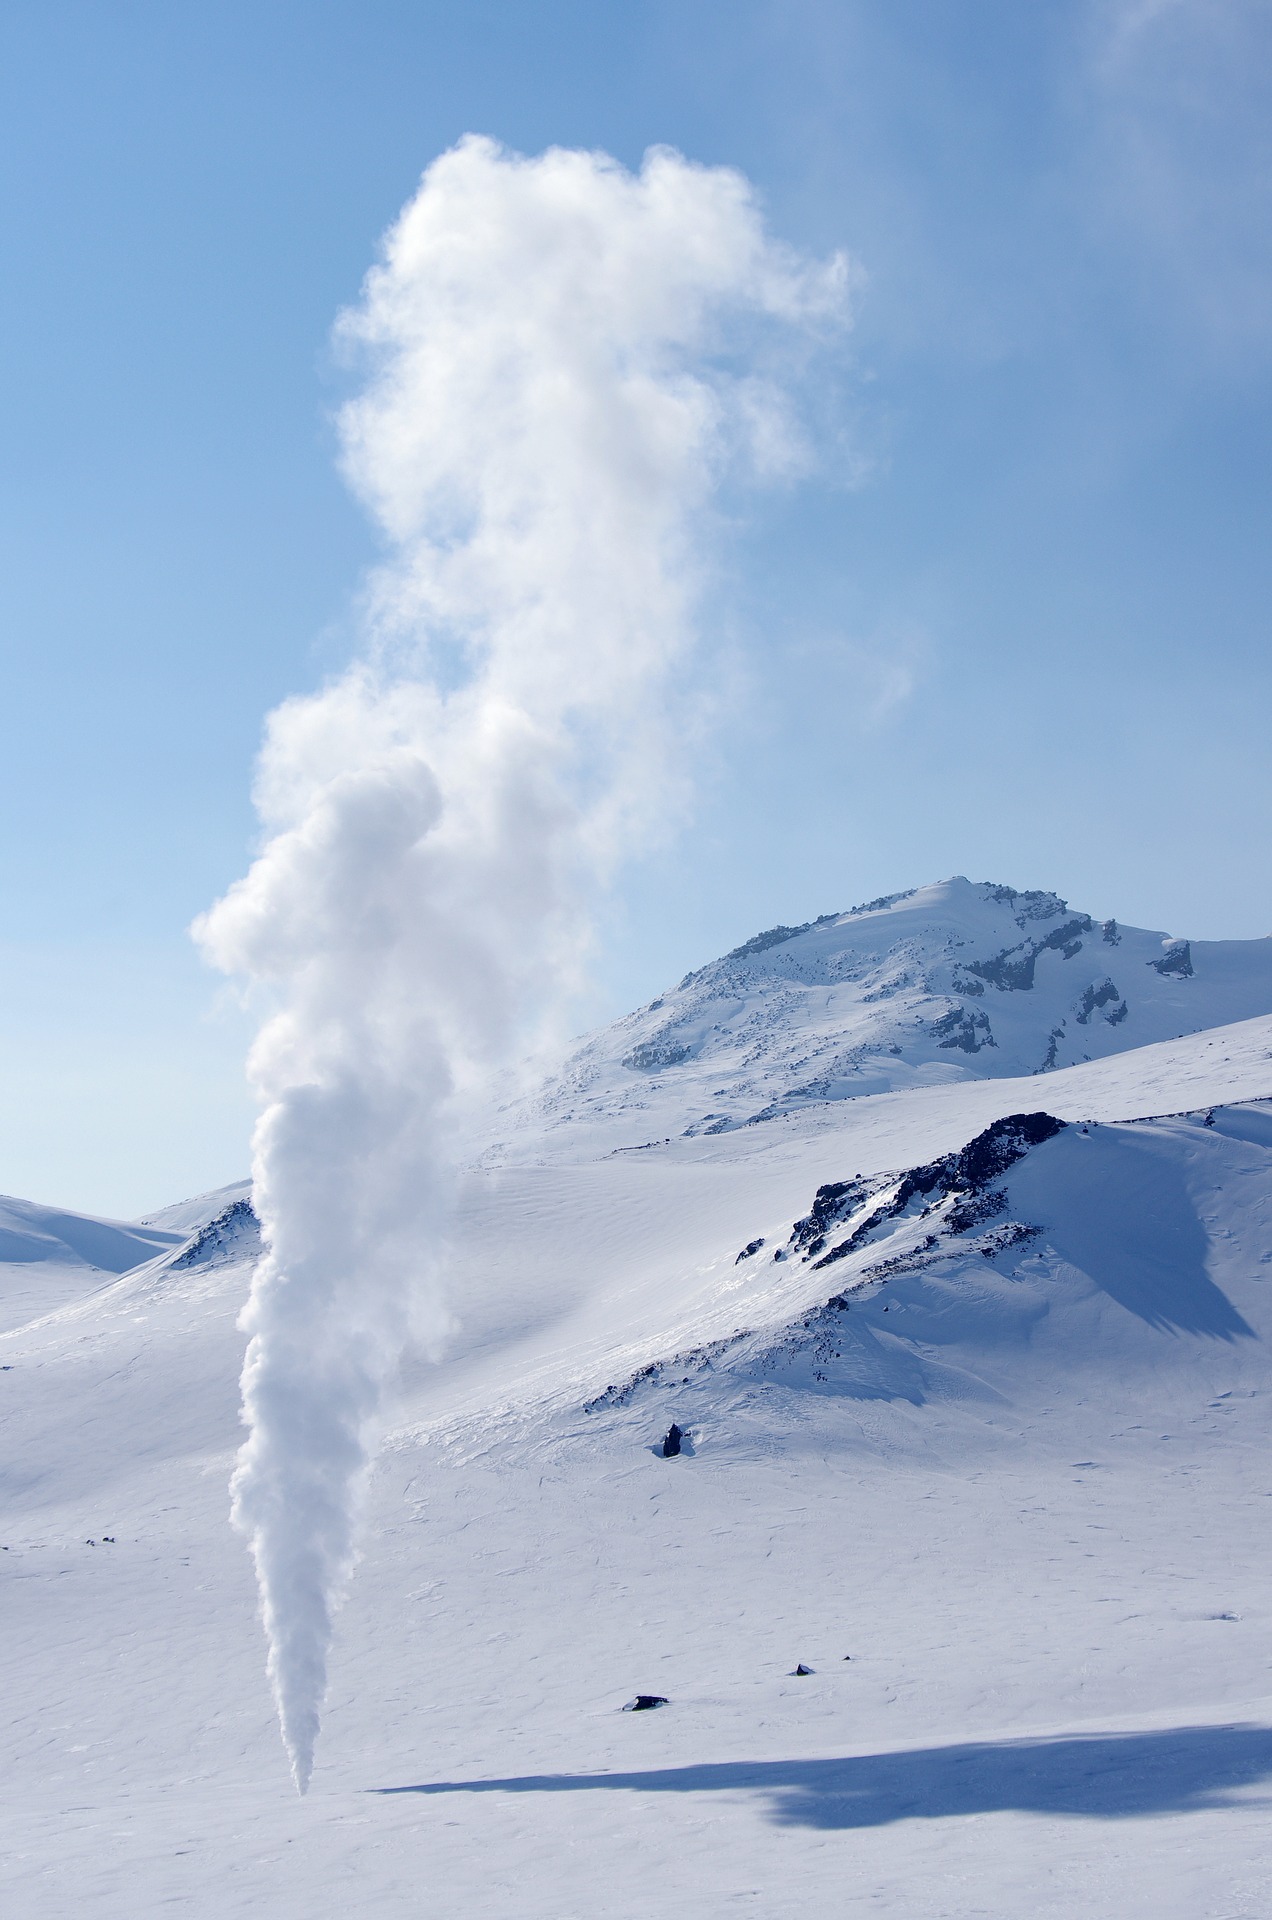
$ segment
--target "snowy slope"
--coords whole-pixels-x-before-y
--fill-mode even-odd
[[[1272,1301],[1272,1015],[1265,1013],[1037,1075],[948,1078],[856,1098],[796,1101],[766,1124],[625,1138],[633,1114],[550,1129],[470,1173],[451,1253],[455,1329],[443,1361],[411,1366],[373,1492],[365,1556],[340,1626],[330,1707],[309,1800],[293,1798],[265,1689],[250,1565],[225,1521],[242,1339],[235,1326],[257,1242],[240,1188],[155,1216],[169,1243],[106,1286],[0,1338],[4,1490],[0,1657],[10,1721],[0,1885],[19,1914],[406,1915],[628,1920],[666,1904],[708,1920],[733,1913],[1254,1919],[1272,1904],[1264,1808],[1272,1767],[1266,1554]],[[1237,954],[1224,1009],[1247,1015],[1255,967]],[[689,1435],[682,1456],[664,1460],[657,1444],[674,1417]],[[623,1714],[638,1690],[669,1696],[663,1710]]]
[[[239,1200],[250,1200],[251,1181],[243,1180],[184,1201],[173,1204],[146,1216],[140,1225],[162,1229],[182,1238],[196,1232]]]
[[[690,1345],[729,1336],[737,1325],[779,1325],[805,1308],[818,1292],[791,1263],[737,1262],[737,1253],[757,1237],[776,1250],[822,1184],[899,1169],[955,1150],[1003,1114],[1036,1109],[1045,1090],[1048,1109],[1062,1119],[1112,1122],[1272,1095],[1272,1016],[1095,1062],[1039,1079],[964,1082],[922,1091],[887,1094],[805,1111],[776,1124],[710,1136],[673,1138],[635,1151],[607,1151],[586,1159],[479,1169],[470,1176],[452,1259],[452,1298],[457,1320],[442,1381],[430,1374],[427,1395],[448,1416],[536,1394],[570,1396],[581,1403],[596,1386]]]
[[[6,1330],[80,1297],[179,1242],[182,1236],[159,1225],[106,1220],[0,1195],[0,1330]]]
[[[686,978],[652,1003],[584,1042],[545,1092],[513,1105],[504,1115],[503,1155],[529,1150],[572,1151],[595,1139],[637,1141],[683,1131],[715,1133],[819,1104],[894,1089],[1044,1072],[1272,1011],[1272,941],[1197,942],[1091,919],[1054,895],[954,879],[795,927],[774,927]]]
[[[984,1398],[986,1353],[1018,1345],[1012,1369],[1017,1394],[1027,1377],[1041,1394],[1058,1378],[1113,1375],[1125,1402],[1141,1367],[1160,1368],[1161,1354],[1142,1328],[1232,1342],[1257,1338],[1230,1295],[1249,1291],[1245,1265],[1254,1247],[1259,1268],[1272,1266],[1272,1197],[1266,1184],[1272,1143],[1272,1104],[1255,1104],[1126,1125],[1066,1124],[1042,1112],[999,1119],[956,1153],[913,1167],[823,1184],[769,1259],[803,1274],[808,1308],[794,1322],[744,1329],[638,1369],[588,1402],[589,1410],[657,1403],[656,1420],[674,1418],[691,1433],[703,1431],[696,1407],[717,1423],[725,1404],[748,1403],[754,1382],[863,1401]],[[1240,1238],[1243,1254],[1235,1263],[1209,1246],[1215,1232],[1221,1241]],[[752,1242],[735,1258],[764,1266],[766,1249]],[[1226,1181],[1240,1185],[1234,1202],[1215,1206]]]
[[[124,1222],[62,1210],[0,1195],[0,1332],[9,1331],[110,1286],[118,1276],[157,1261],[162,1265],[198,1260],[211,1239],[226,1250],[255,1251],[259,1237],[250,1206],[250,1182],[244,1182],[168,1207],[138,1222]]]

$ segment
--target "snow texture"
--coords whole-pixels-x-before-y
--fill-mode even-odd
[[[1272,1009],[1252,1010],[1255,951],[1226,950],[1223,994],[1203,942],[1191,942],[1192,977],[1143,971],[1228,1022],[1128,1046],[1083,1064],[802,1103],[771,1124],[687,1133],[695,1087],[647,1151],[624,1151],[632,1114],[519,1132],[515,1154],[476,1157],[450,1229],[453,1331],[440,1361],[414,1360],[401,1376],[369,1498],[366,1549],[334,1642],[326,1732],[306,1802],[288,1793],[259,1683],[251,1584],[224,1518],[224,1482],[237,1438],[238,1309],[254,1255],[240,1191],[165,1212],[173,1238],[117,1278],[84,1268],[84,1291],[0,1338],[4,1474],[5,1897],[24,1920],[182,1910],[198,1916],[457,1913],[503,1920],[645,1915],[651,1896],[708,1920],[740,1912],[1113,1920],[1257,1920],[1272,1904],[1265,1826],[1272,1761],[1266,1566],[1272,1293]],[[0,1267],[7,1298],[36,1268],[22,1259]],[[40,1208],[24,1208],[31,1233],[55,1235]],[[1062,948],[1035,960],[1036,994]]]

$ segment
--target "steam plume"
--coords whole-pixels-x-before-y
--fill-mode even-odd
[[[268,839],[251,870],[195,927],[214,963],[257,984],[271,1007],[249,1059],[260,1108],[252,1168],[265,1245],[243,1321],[251,1336],[242,1384],[248,1437],[233,1480],[234,1518],[254,1553],[282,1734],[300,1792],[310,1780],[335,1612],[354,1566],[357,1519],[386,1391],[409,1341],[436,1341],[446,1329],[440,1270],[457,1122],[493,1068],[514,1058],[577,985],[596,877],[649,833],[670,778],[668,692],[692,642],[695,559],[714,476],[741,443],[772,465],[790,457],[782,404],[737,343],[760,319],[787,331],[842,311],[844,263],[813,267],[768,240],[746,181],[656,149],[635,176],[601,155],[556,150],[530,161],[470,137],[428,169],[341,331],[367,361],[366,386],[341,419],[347,474],[387,534],[390,556],[372,584],[364,655],[321,693],[288,701],[269,720],[256,797]]]

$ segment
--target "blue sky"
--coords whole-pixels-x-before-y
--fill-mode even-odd
[[[184,929],[244,866],[253,840],[250,771],[265,711],[345,660],[374,536],[335,473],[332,412],[345,390],[329,333],[427,162],[470,128],[532,153],[552,143],[602,147],[632,166],[654,141],[749,173],[779,234],[818,253],[845,245],[862,268],[857,324],[826,386],[823,472],[800,486],[732,502],[706,615],[721,713],[683,834],[624,877],[606,911],[595,1013],[615,1012],[752,932],[956,871],[1061,891],[1085,909],[1196,936],[1254,936],[1271,930],[1267,756],[1272,377],[1272,14],[1252,1],[865,0],[649,4],[328,0],[101,5],[14,2],[0,16],[1,337],[0,796],[0,1188],[124,1214],[242,1174],[250,1115],[240,1076],[247,1024],[199,964]]]

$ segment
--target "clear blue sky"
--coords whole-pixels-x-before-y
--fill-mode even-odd
[[[0,1189],[123,1214],[242,1174],[249,1114],[239,1077],[246,1027],[191,951],[184,928],[243,868],[252,842],[249,778],[264,712],[344,660],[372,535],[335,474],[330,413],[342,390],[328,334],[426,163],[470,128],[532,153],[551,143],[601,146],[633,166],[653,141],[748,172],[784,237],[818,251],[847,245],[867,276],[833,402],[843,444],[822,481],[750,503],[709,617],[735,657],[718,745],[701,770],[699,811],[678,842],[628,876],[609,910],[596,1011],[617,1011],[750,933],[953,872],[1060,890],[1085,909],[1201,937],[1271,931],[1268,747],[1272,331],[1272,11],[1255,0],[781,0],[499,0],[11,1],[0,14],[1,401]]]

